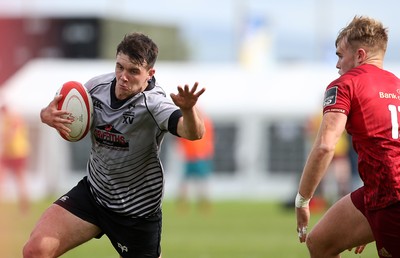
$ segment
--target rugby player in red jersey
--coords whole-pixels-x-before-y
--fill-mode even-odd
[[[375,241],[379,257],[400,257],[400,149],[399,130],[400,108],[400,80],[393,74],[383,68],[383,62],[387,46],[388,34],[380,21],[364,16],[356,16],[346,27],[341,30],[335,42],[338,59],[337,66],[340,77],[329,84],[326,90],[323,105],[323,119],[317,136],[304,168],[295,202],[297,221],[297,231],[301,242],[306,242],[311,257],[340,257],[341,252],[354,248],[356,253],[361,253],[366,244]],[[352,137],[353,145],[359,157],[358,161],[359,173],[363,183],[362,187],[347,195],[334,204],[307,235],[307,228],[310,217],[308,203],[332,159],[336,143],[345,129]]]

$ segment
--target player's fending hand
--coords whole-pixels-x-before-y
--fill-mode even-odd
[[[42,109],[40,113],[40,117],[42,122],[54,128],[59,131],[62,135],[68,136],[71,131],[65,124],[71,124],[73,121],[73,119],[68,111],[60,110],[57,109],[58,103],[62,98],[63,97],[62,95],[58,95],[50,102],[48,106]]]
[[[297,231],[300,242],[302,243],[306,241],[307,233],[307,229],[310,217],[310,211],[308,206],[306,207],[296,208],[297,224]]]
[[[186,84],[183,88],[180,86],[177,87],[178,91],[178,94],[175,94],[171,93],[170,95],[172,99],[175,104],[176,105],[183,110],[188,110],[194,107],[197,102],[199,97],[204,93],[205,89],[206,88],[203,88],[197,92],[196,93],[198,86],[199,82],[195,82],[192,88],[190,89],[188,85]]]

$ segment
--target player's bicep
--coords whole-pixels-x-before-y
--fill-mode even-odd
[[[345,127],[347,120],[347,115],[344,114],[339,112],[328,112],[324,114],[317,138],[318,138],[319,144],[320,144],[334,148],[336,144],[339,140],[342,134],[344,133]]]

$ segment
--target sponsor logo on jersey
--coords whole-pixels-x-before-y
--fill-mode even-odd
[[[93,106],[95,109],[101,110],[103,109],[102,106],[101,102],[97,99],[93,98],[92,100]]]
[[[106,147],[107,147],[124,150],[128,150],[129,148],[129,141],[127,141],[122,133],[116,130],[113,126],[113,125],[108,124],[96,127],[93,134],[95,138],[97,143]]]
[[[336,104],[337,95],[337,91],[338,87],[336,86],[329,88],[325,93],[323,104],[323,108],[324,107]]]
[[[393,93],[379,92],[379,97],[385,99],[396,99],[400,100],[400,95]]]

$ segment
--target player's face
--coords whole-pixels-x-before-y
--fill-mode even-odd
[[[337,72],[341,75],[342,75],[351,69],[359,65],[356,53],[344,40],[341,40],[338,44],[336,50],[336,54],[338,57],[338,61],[336,65],[336,68],[340,70]]]
[[[141,65],[133,63],[129,57],[122,53],[118,53],[116,59],[116,65],[115,69],[116,81],[116,87],[115,92],[117,99],[122,100],[128,98],[137,94],[145,90],[148,85],[148,81],[154,74],[155,70],[152,68],[148,69]]]

